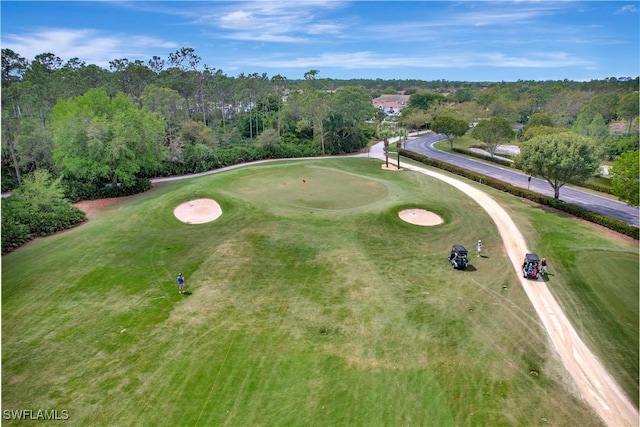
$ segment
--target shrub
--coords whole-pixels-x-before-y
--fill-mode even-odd
[[[43,170],[38,170],[26,177],[22,186],[16,189],[10,197],[2,199],[2,228],[1,245],[3,254],[8,252],[18,247],[36,237],[46,236],[72,227],[85,220],[85,214],[76,207],[72,205],[63,197],[61,185],[59,180],[51,181],[49,174]]]
[[[61,183],[64,189],[65,197],[74,203],[83,200],[93,200],[127,196],[140,193],[151,189],[151,181],[147,178],[138,178],[130,185],[126,186],[121,184],[103,183],[88,182],[79,180],[75,180],[71,178],[64,178]]]
[[[514,163],[500,158],[492,157],[488,155],[483,154],[472,151],[454,147],[452,151],[472,157],[478,158],[487,161],[498,164],[503,166],[517,169]],[[613,194],[612,189],[608,186],[591,181],[585,181],[581,182],[569,181],[570,184],[576,185],[593,190],[609,194]]]
[[[560,200],[524,189],[493,178],[487,177],[481,174],[461,168],[457,166],[444,162],[432,159],[417,153],[408,151],[401,149],[400,153],[404,156],[420,162],[427,165],[438,168],[481,183],[522,198],[526,198],[534,202],[561,210],[577,217],[606,227],[617,232],[624,234],[638,240],[640,229],[617,219],[603,214],[599,214],[579,206],[564,202]]]

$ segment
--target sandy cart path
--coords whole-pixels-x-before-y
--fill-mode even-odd
[[[619,386],[596,357],[582,341],[544,282],[529,280],[522,277],[521,264],[524,254],[529,252],[524,239],[517,226],[502,207],[486,193],[452,177],[409,164],[403,163],[402,168],[419,172],[436,178],[448,183],[473,198],[493,219],[503,240],[507,252],[519,280],[540,318],[552,344],[583,397],[608,426],[640,426],[638,410],[630,401]],[[370,153],[355,157],[368,157],[385,158],[381,143],[371,147]],[[156,180],[159,182],[188,178],[192,176]],[[247,165],[237,165],[233,167],[241,167]],[[221,172],[217,170],[206,173]]]
[[[446,182],[470,196],[484,208],[494,221],[502,238],[509,257],[524,289],[541,320],[557,353],[585,399],[608,426],[639,426],[639,412],[631,403],[614,379],[609,374],[601,363],[580,338],[544,282],[526,279],[522,277],[521,263],[525,253],[530,252],[522,235],[516,225],[503,208],[487,194],[463,182],[445,175],[405,163],[402,167],[429,175]]]

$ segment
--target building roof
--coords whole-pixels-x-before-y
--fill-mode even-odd
[[[374,103],[377,101],[388,101],[395,102],[406,105],[409,101],[409,95],[408,95],[386,94],[385,95],[381,95],[378,97],[374,99]]]
[[[405,104],[397,103],[399,102],[389,101],[378,101],[374,100],[374,106],[379,107],[381,107],[385,109],[394,108],[392,109],[400,110],[406,106]]]

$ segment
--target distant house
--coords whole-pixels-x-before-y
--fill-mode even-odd
[[[384,111],[388,115],[399,115],[403,108],[407,106],[409,102],[409,95],[382,95],[373,100],[373,106],[377,108]]]
[[[611,122],[609,125],[609,133],[612,134],[622,134],[626,133],[627,129],[627,124],[623,121],[619,121],[615,122]]]

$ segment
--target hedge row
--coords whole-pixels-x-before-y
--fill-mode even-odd
[[[402,149],[400,154],[406,157],[420,162],[427,165],[438,168],[481,183],[516,196],[528,199],[539,204],[549,206],[568,213],[580,218],[606,227],[617,232],[624,234],[638,240],[639,238],[639,228],[628,224],[625,222],[612,217],[594,212],[576,205],[564,202],[560,200],[512,185],[503,181],[499,180],[444,162],[432,159],[417,153],[408,151]]]
[[[1,243],[2,255],[37,237],[43,237],[75,226],[87,219],[83,211],[68,203],[57,203],[38,207],[26,206],[23,201],[15,196],[7,198],[3,198],[1,204],[2,211],[1,234]]]
[[[106,184],[102,184],[91,182],[87,182],[65,178],[61,183],[65,193],[65,197],[72,203],[84,200],[93,200],[127,196],[140,193],[148,190],[152,187],[150,180],[146,178],[139,178],[133,184],[128,186],[122,185]]]
[[[513,167],[513,162],[499,158],[493,157],[480,153],[472,151],[454,147],[452,151],[473,157],[478,158],[498,164],[509,167]]]
[[[155,174],[157,177],[183,175],[203,172],[224,167],[258,160],[282,158],[313,157],[321,154],[319,147],[315,144],[279,143],[265,146],[249,145],[234,145],[219,147],[201,152],[197,159],[192,156],[182,162],[171,162],[167,161],[162,164],[160,171]]]
[[[611,188],[600,184],[588,181],[586,181],[578,183],[571,181],[568,183],[575,185],[585,188],[604,193],[612,195],[614,195],[614,194]]]
[[[68,202],[36,207],[28,205],[17,196],[2,199],[2,234],[1,238],[2,254],[7,253],[37,237],[43,237],[75,226],[87,219],[83,212]],[[212,149],[206,148],[199,153],[198,161],[193,161],[182,163],[166,162],[162,167],[160,176],[177,175],[201,172],[226,166],[258,160],[272,158],[314,157],[320,154],[318,146],[311,144],[280,143],[266,146],[244,145],[236,145]],[[92,200],[126,196],[140,193],[152,188],[149,178],[138,178],[132,185],[110,184],[87,182],[66,177],[61,182],[67,200],[73,203],[83,200]]]
[[[452,151],[463,154],[468,156],[477,158],[511,168],[515,168],[514,163],[504,159],[500,158],[493,157],[472,151],[454,147]],[[570,181],[569,183],[575,185],[597,191],[614,195],[610,187],[587,181],[581,182]]]
[[[308,144],[302,144],[281,143],[266,146],[246,145],[234,145],[212,149],[207,147],[198,152],[199,156],[192,156],[184,162],[165,162],[161,165],[160,170],[145,174],[156,177],[183,175],[203,172],[227,166],[259,160],[274,158],[286,158],[311,157],[320,155],[319,149],[316,145]],[[151,188],[151,182],[147,177],[137,179],[135,183],[129,186],[87,182],[66,178],[62,182],[65,192],[65,197],[74,203],[83,200],[92,200],[126,196],[141,193]]]

